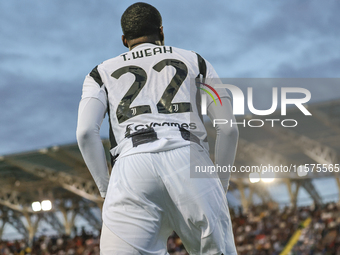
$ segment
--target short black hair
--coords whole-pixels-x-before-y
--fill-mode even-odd
[[[144,36],[159,34],[162,23],[162,18],[159,12],[156,8],[149,4],[140,2],[137,2],[126,9],[121,18],[121,25],[123,33],[127,40],[130,40]]]

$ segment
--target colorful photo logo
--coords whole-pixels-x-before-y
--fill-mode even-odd
[[[207,84],[200,82],[196,82],[199,84],[203,84],[201,85],[205,86],[211,90],[217,97],[222,107],[222,102],[220,97],[216,90],[211,86]],[[212,93],[206,89],[205,88],[201,88],[200,86],[200,89],[206,92],[213,100],[215,104],[216,105],[217,105],[216,101]]]

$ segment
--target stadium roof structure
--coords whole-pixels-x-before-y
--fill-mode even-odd
[[[60,233],[70,234],[76,214],[82,215],[95,229],[100,229],[101,223],[97,216],[92,213],[90,209],[96,207],[101,208],[103,201],[82,158],[76,143],[67,145],[56,146],[35,151],[9,155],[0,157],[0,218],[3,222],[0,226],[0,239],[3,232],[5,224],[9,223],[26,238],[32,239],[36,231],[40,220],[44,220]],[[289,109],[286,116],[282,116],[279,111],[271,115],[270,119],[281,120],[273,122],[269,121],[267,117],[255,116],[248,116],[237,119],[240,135],[235,165],[237,170],[244,166],[298,166],[308,164],[321,164],[320,172],[309,170],[308,174],[300,177],[294,170],[287,173],[275,172],[275,182],[284,183],[287,187],[292,206],[296,206],[299,189],[303,187],[317,205],[322,203],[322,197],[312,183],[314,179],[328,177],[335,178],[340,191],[340,173],[334,171],[335,165],[339,167],[340,141],[340,99],[311,105],[307,107],[313,116],[305,116],[296,106]],[[252,202],[253,195],[257,195],[264,203],[274,201],[265,185],[260,182],[252,184],[249,180],[249,173],[232,173],[230,188],[231,193],[236,190],[239,192],[242,206],[246,209]],[[33,201],[42,201],[47,200],[52,201],[53,207],[49,212],[34,212],[31,206]],[[215,131],[211,124],[207,124],[211,152],[213,156]],[[110,165],[109,140],[103,140],[108,163]],[[295,128],[283,127],[282,122],[285,118],[284,125],[292,125],[292,119],[296,120],[298,124]],[[62,221],[56,217],[55,212],[62,212],[64,217]],[[264,123],[263,127],[251,127],[259,124]]]
[[[255,166],[262,167],[270,165],[273,166],[285,166],[290,169],[288,173],[281,170],[275,173],[275,183],[279,182],[284,183],[287,187],[291,204],[296,206],[299,189],[302,186],[316,204],[322,204],[322,197],[313,185],[313,180],[321,178],[335,178],[338,189],[336,193],[340,192],[340,172],[339,168],[340,158],[340,99],[306,106],[312,115],[306,117],[296,106],[286,110],[288,115],[282,116],[280,111],[277,111],[269,117],[249,116],[237,119],[240,135],[235,164],[237,170],[241,169],[241,166]],[[264,203],[272,200],[271,196],[262,183],[250,183],[247,179],[250,173],[232,173],[231,182],[232,180],[231,189],[238,189],[240,192],[240,197],[243,207],[247,208],[252,201],[252,194],[256,193]],[[308,173],[299,175],[297,170],[301,171],[304,167],[298,170],[298,166],[308,166]],[[214,131],[210,123],[209,133],[210,138],[214,136]],[[242,191],[245,187],[249,188],[249,197]],[[294,126],[297,122],[297,125],[292,128],[283,126]],[[263,127],[250,127],[253,126],[261,126],[263,123]],[[210,147],[213,151],[213,142]],[[241,122],[245,121],[245,125]]]

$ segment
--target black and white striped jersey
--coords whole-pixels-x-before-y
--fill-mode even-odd
[[[182,138],[179,130],[187,130],[202,141],[206,138],[207,134],[202,121],[200,101],[202,90],[195,79],[201,75],[207,80],[219,78],[211,64],[194,52],[169,46],[163,46],[147,43],[143,43],[129,51],[114,58],[105,61],[97,66],[86,76],[83,86],[82,98],[94,97],[99,99],[107,108],[110,123],[111,135],[111,144],[117,146],[111,150],[113,155],[128,155],[133,153],[162,151],[186,145],[190,142]],[[149,143],[132,143],[131,138],[137,135],[142,140],[151,139]],[[220,97],[229,97],[228,93],[222,88],[217,90]],[[214,100],[207,96],[207,106]],[[214,94],[215,100],[218,97]]]

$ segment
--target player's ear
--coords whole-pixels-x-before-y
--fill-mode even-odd
[[[122,34],[122,39],[123,45],[128,48],[129,48],[126,37],[123,35]]]
[[[164,37],[163,26],[161,26],[160,28],[159,37],[160,35],[160,40],[163,46],[164,44]]]

